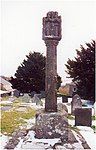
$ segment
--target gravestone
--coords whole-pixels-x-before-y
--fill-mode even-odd
[[[40,91],[41,97],[41,98],[45,98],[45,91]]]
[[[13,95],[18,98],[20,95],[20,91],[16,89],[15,91],[14,89]]]
[[[64,95],[62,95],[62,103],[68,103],[68,96]]]
[[[46,69],[45,88],[46,95],[45,100],[45,110],[44,110],[38,113],[40,114],[36,114],[36,127],[35,125],[36,138],[58,138],[62,137],[63,140],[66,141],[68,140],[68,120],[66,116],[67,116],[67,112],[63,113],[65,111],[59,110],[58,111],[57,104],[57,89],[56,91],[57,83],[57,45],[61,38],[61,17],[60,15],[59,17],[57,12],[50,11],[52,12],[48,12],[46,17],[43,18],[43,39],[45,42],[47,49],[46,65]]]
[[[75,126],[90,126],[91,128],[92,122],[92,109],[90,108],[76,108],[75,111]]]
[[[34,96],[31,101],[32,103],[36,103],[36,105],[43,105],[41,99],[41,94],[34,94]]]
[[[29,96],[31,96],[31,98],[35,96],[33,95],[37,93],[34,91],[32,91]]]
[[[82,104],[80,96],[77,94],[75,94],[72,99],[71,106],[71,114],[74,115],[74,112],[76,108],[82,108]]]
[[[23,102],[28,103],[31,101],[31,98],[28,94],[24,94],[21,98]]]

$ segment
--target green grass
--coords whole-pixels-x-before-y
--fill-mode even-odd
[[[79,129],[75,126],[69,125],[68,127],[72,130],[78,133],[79,133],[80,129]]]
[[[12,104],[13,107],[18,108],[20,106],[21,102],[21,100],[19,99],[15,99],[15,100]]]
[[[5,96],[0,99],[3,101],[4,101],[8,100],[10,96]]]
[[[74,116],[73,116],[70,114],[68,114],[68,119],[73,120],[75,119]]]
[[[28,108],[26,112],[20,112],[15,110],[15,109],[11,111],[9,111],[1,112],[1,124],[0,122],[1,126],[1,133],[4,133],[2,134],[7,133],[5,134],[10,135],[17,129],[22,125],[26,123],[27,122],[23,120],[25,119],[29,119],[34,117],[36,113],[36,111],[34,109]]]
[[[94,116],[96,115],[92,116],[92,120],[96,120],[96,116]]]
[[[95,133],[96,131],[96,126],[94,125],[90,127],[94,130]]]
[[[12,106],[12,104],[8,103],[6,104],[0,104],[0,106]]]
[[[20,106],[21,102],[22,102],[20,98],[16,98],[14,102],[13,100],[13,103],[8,103],[4,104],[6,103],[2,104],[4,103],[0,104],[0,106],[11,106],[17,108]]]

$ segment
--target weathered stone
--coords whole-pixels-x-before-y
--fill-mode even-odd
[[[36,105],[43,105],[41,99],[41,94],[34,94],[34,96],[31,100],[32,103],[36,103]]]
[[[56,112],[57,110],[57,94],[56,90],[57,84],[57,48],[56,50],[59,40],[60,42],[61,36],[61,17],[57,15],[59,14],[56,12],[55,12],[52,11],[47,13],[47,17],[44,17],[43,20],[43,40],[44,40],[47,47],[47,51],[46,64],[46,71],[45,88],[46,94],[45,107],[45,111],[48,112]]]
[[[17,97],[17,99],[20,95],[20,90],[19,92],[16,88],[16,90],[14,90],[13,95]]]
[[[57,107],[58,111],[62,111],[60,112],[66,111],[67,115],[68,114],[68,110],[66,106],[67,105],[61,104],[63,103],[58,103]]]
[[[62,103],[68,103],[68,96],[62,95]]]
[[[5,147],[5,149],[10,149],[10,150],[15,148],[15,146],[19,143],[19,139],[17,139],[13,137],[14,138],[10,139],[8,143]]]
[[[74,143],[78,142],[71,130],[70,128],[68,131],[68,142],[70,143]]]
[[[68,139],[68,120],[66,116],[67,116],[67,112],[64,110],[60,112],[60,110],[59,109],[57,113],[57,89],[56,91],[57,83],[57,48],[56,50],[59,41],[61,38],[61,17],[57,15],[59,14],[56,12],[48,12],[46,17],[43,18],[43,40],[44,40],[47,47],[46,67],[46,71],[45,88],[46,93],[45,104],[45,109],[46,113],[44,113],[42,112],[36,115],[36,128],[35,130],[37,139],[38,138],[57,138],[64,137],[64,140],[67,141]],[[48,113],[49,112],[51,113]]]
[[[22,130],[17,133],[17,137],[21,137],[22,138],[27,135],[27,130]]]
[[[90,108],[76,108],[75,111],[75,125],[78,126],[91,126],[92,124],[92,109]]]
[[[71,104],[71,114],[74,115],[74,112],[76,108],[82,108],[82,104],[80,96],[77,94],[73,96]]]
[[[35,130],[36,134],[36,138],[57,138],[64,137],[64,138],[67,142],[68,138],[68,120],[63,113],[57,112],[55,113],[41,113],[37,116],[36,121],[36,128]]]
[[[29,103],[30,102],[32,98],[27,94],[24,94],[21,98],[23,102]]]

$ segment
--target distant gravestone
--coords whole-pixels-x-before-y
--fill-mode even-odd
[[[28,103],[31,101],[31,97],[27,94],[24,94],[21,99],[22,99],[23,102]]]
[[[82,108],[82,104],[80,96],[77,94],[75,94],[72,99],[71,106],[71,114],[74,115],[74,112],[76,108]]]
[[[64,95],[62,95],[62,103],[68,103],[68,97]]]
[[[12,94],[18,98],[20,95],[20,91],[16,89],[15,91],[14,89],[14,94]]]
[[[92,124],[92,109],[90,108],[76,108],[75,111],[75,126],[91,126]]]
[[[32,103],[36,103],[36,105],[42,105],[41,96],[41,94],[34,94],[34,96],[31,101]]]
[[[31,96],[31,98],[35,96],[33,95],[37,93],[34,91],[32,91],[29,96]]]
[[[45,91],[40,91],[41,97],[41,98],[45,98]]]

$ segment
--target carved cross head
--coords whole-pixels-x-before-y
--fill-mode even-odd
[[[47,17],[44,17],[43,20],[43,40],[45,41],[50,39],[53,40],[51,39],[56,40],[58,41],[61,40],[61,16],[58,16],[58,12],[54,12],[52,11],[47,13]]]

